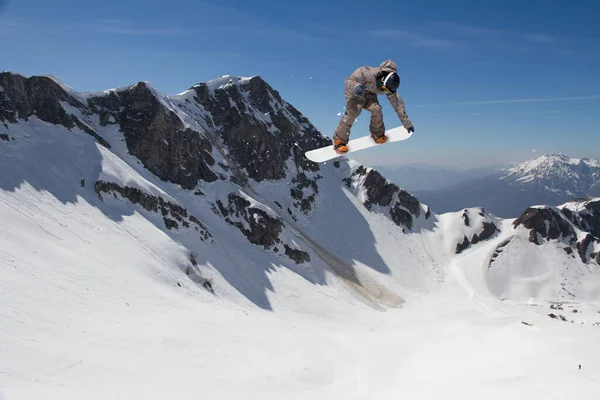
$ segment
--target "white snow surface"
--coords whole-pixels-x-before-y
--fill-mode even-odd
[[[286,209],[292,208],[288,182],[250,182],[243,197],[285,222],[282,242],[309,252],[311,263],[296,264],[283,255],[254,245],[210,209],[213,202],[240,188],[227,181],[200,184],[203,197],[152,176],[128,151],[115,125],[100,127],[98,121],[86,120],[113,146],[109,151],[76,127],[69,131],[33,118],[7,128],[11,140],[0,142],[0,399],[354,399],[508,399],[598,399],[600,392],[600,273],[596,262],[585,264],[563,252],[564,244],[552,241],[539,246],[529,243],[526,229],[512,227],[512,220],[494,220],[501,232],[456,256],[456,244],[477,232],[489,217],[479,218],[479,209],[467,209],[471,226],[465,226],[461,212],[425,217],[425,205],[411,230],[405,233],[377,208],[370,212],[361,204],[365,193],[360,180],[344,188],[339,180],[358,167],[357,163],[322,166],[319,195],[313,213],[292,219]],[[207,227],[213,238],[201,242],[193,229],[167,230],[160,215],[108,193],[100,200],[92,185],[99,179],[137,188],[185,207]],[[189,278],[191,252],[196,257],[198,273],[212,282],[214,295]],[[180,109],[183,99],[164,98],[172,109]],[[499,256],[490,264],[494,251],[508,241]],[[567,321],[548,317],[548,313],[565,314]],[[215,89],[228,82],[225,77],[212,83]],[[217,162],[226,155],[214,152]],[[288,198],[289,204],[274,201]]]

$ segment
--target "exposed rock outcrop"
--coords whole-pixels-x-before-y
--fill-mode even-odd
[[[492,267],[493,264],[501,253],[503,252],[505,247],[509,244],[511,240],[509,239],[503,242],[499,245],[497,246],[492,256],[488,265],[488,269]]]
[[[284,244],[285,252],[286,255],[291,259],[297,263],[295,264],[300,264],[306,262],[310,262],[310,256],[307,252],[300,250],[291,248],[291,247],[286,244]]]
[[[463,236],[462,241],[458,242],[455,249],[455,253],[458,254],[462,252],[471,246],[483,241],[487,240],[493,237],[499,230],[491,217],[486,214],[484,209],[480,208],[476,209],[464,209],[461,217],[466,228],[476,229],[477,231],[472,234],[470,239],[467,235]]]
[[[211,154],[212,150],[212,144],[197,132],[185,127],[182,121],[177,114],[163,105],[152,90],[143,81],[126,90],[89,101],[97,107],[105,107],[98,112],[108,113],[120,109],[118,120],[130,153],[140,159],[144,166],[160,178],[180,185],[186,189],[192,189],[201,181],[211,182],[218,179],[217,175],[209,168],[216,163]]]
[[[230,155],[240,167],[244,168],[250,178],[260,182],[264,180],[279,180],[286,177],[286,163],[291,156],[297,166],[303,170],[318,171],[319,165],[308,160],[304,155],[305,151],[331,143],[331,139],[323,138],[312,124],[295,109],[281,98],[278,92],[273,89],[261,78],[257,76],[245,82],[226,84],[214,90],[206,84],[202,83],[194,87],[196,102],[211,115],[207,121],[221,136],[228,148]]]
[[[96,181],[95,188],[96,193],[102,198],[102,193],[108,194],[112,193],[116,197],[117,193],[128,200],[132,203],[141,205],[146,210],[159,213],[163,216],[163,220],[167,229],[179,229],[180,225],[187,228],[192,227],[199,233],[201,240],[209,240],[212,236],[196,217],[188,213],[186,209],[181,206],[165,200],[161,197],[151,195],[144,192],[139,189],[130,187],[123,187],[115,183],[100,181]]]
[[[582,210],[578,212],[571,211],[568,207],[569,203],[561,210],[566,217],[578,228],[583,231],[588,232],[598,239],[600,239],[600,199],[593,200],[584,202]]]
[[[280,242],[279,237],[283,229],[283,223],[280,219],[271,217],[263,210],[256,207],[251,207],[250,201],[231,192],[228,196],[228,204],[223,204],[222,200],[217,200],[217,205],[222,215],[228,223],[238,228],[251,243],[262,246],[266,249],[272,248],[276,244]]]
[[[294,206],[299,209],[302,213],[307,214],[311,211],[314,206],[319,190],[317,181],[322,178],[319,174],[313,179],[308,178],[305,173],[301,172],[296,177],[292,179],[291,183],[292,185],[290,191],[291,196],[295,199]]]
[[[569,254],[577,252],[582,262],[587,263],[598,258],[593,251],[593,245],[600,242],[600,200],[582,202],[578,201],[569,202],[559,208],[546,207],[542,208],[528,208],[514,223],[515,228],[521,225],[530,230],[530,241],[538,245],[542,244],[544,240],[562,240],[570,246],[564,250]],[[579,236],[575,228],[581,232]]]
[[[409,193],[401,189],[396,185],[384,178],[380,173],[373,169],[368,169],[360,165],[354,172],[351,178],[345,180],[347,185],[351,185],[353,180],[362,179],[362,186],[366,191],[366,199],[363,204],[367,209],[371,211],[375,205],[388,208],[392,221],[399,226],[405,226],[409,229],[412,229],[414,218],[419,218],[421,211],[421,206],[418,200]]]
[[[513,226],[516,228],[521,225],[530,230],[530,236],[529,240],[533,243],[540,245],[543,239],[551,240],[560,238],[574,244],[577,238],[576,233],[571,224],[560,215],[558,211],[550,208],[528,208],[522,215],[513,222]]]
[[[71,96],[57,83],[52,78],[41,76],[35,76],[28,78],[18,74],[3,72],[0,77],[0,121],[5,122],[16,123],[20,119],[27,120],[34,115],[41,120],[56,125],[61,125],[69,129],[77,127],[93,137],[104,146],[110,148],[110,144],[93,129],[82,122],[74,115],[66,112],[61,102],[82,110],[86,110],[86,105]]]
[[[264,210],[257,207],[252,207],[250,201],[234,193],[229,193],[226,205],[221,200],[217,200],[217,206],[220,213],[230,225],[237,227],[243,235],[252,243],[277,253],[280,250],[275,246],[282,243],[280,236],[283,231],[284,225],[282,220],[272,216]],[[296,249],[286,243],[283,243],[286,255],[297,263],[300,263],[311,260],[309,254],[299,249]]]
[[[592,244],[594,240],[594,239],[592,235],[588,233],[577,244],[577,251],[581,259],[584,263],[588,263],[588,250],[590,250],[590,244]]]

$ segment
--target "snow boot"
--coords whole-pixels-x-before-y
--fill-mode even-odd
[[[379,137],[375,136],[375,134],[371,133],[371,136],[376,143],[378,144],[382,144],[386,142],[387,141],[387,137],[384,133],[383,135]]]
[[[347,144],[343,143],[342,142],[341,140],[337,139],[334,142],[334,150],[339,154],[343,154],[348,152],[348,149]]]

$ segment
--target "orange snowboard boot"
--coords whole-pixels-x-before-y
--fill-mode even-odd
[[[382,136],[378,137],[371,133],[371,136],[376,143],[378,144],[382,144],[386,142],[387,141],[387,137],[384,133]]]
[[[339,154],[343,154],[348,152],[348,148],[346,144],[341,142],[341,140],[337,139],[334,142],[334,150]]]

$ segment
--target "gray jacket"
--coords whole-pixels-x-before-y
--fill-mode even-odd
[[[366,91],[377,95],[385,93],[378,88],[376,80],[377,75],[384,71],[392,72],[397,72],[397,66],[395,62],[390,59],[385,61],[378,67],[363,66],[357,69],[345,80],[345,94],[346,98],[356,97],[354,90],[357,86],[362,85],[366,86]],[[386,95],[391,104],[396,112],[404,127],[408,129],[412,124],[405,110],[404,102],[398,92]]]

